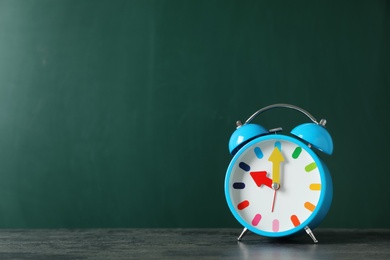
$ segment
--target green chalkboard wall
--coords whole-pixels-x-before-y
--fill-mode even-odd
[[[226,205],[223,189],[225,171],[231,158],[226,148],[237,119],[245,120],[257,109],[273,103],[290,103],[305,108],[317,118],[327,118],[327,127],[334,139],[335,149],[333,156],[323,156],[332,173],[335,191],[332,207],[321,227],[389,228],[390,140],[389,105],[390,69],[390,5],[388,1],[328,1],[136,0],[0,0],[0,228],[145,227],[239,227]],[[294,111],[275,109],[255,120],[268,128],[282,126],[286,132],[309,119]]]

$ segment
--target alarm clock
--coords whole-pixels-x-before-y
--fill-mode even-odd
[[[333,151],[333,141],[325,126],[327,120],[323,119],[318,122],[310,113],[300,107],[288,104],[273,104],[257,111],[243,123],[237,121],[237,128],[230,137],[229,144],[229,151],[233,157],[228,167],[225,178],[224,188],[226,200],[229,208],[235,218],[244,228],[238,238],[239,242],[248,231],[262,236],[280,238],[307,233],[312,239],[314,243],[318,242],[312,230],[318,226],[327,214],[331,204],[333,193],[332,179],[328,168],[318,154],[318,151],[330,155]],[[287,108],[300,112],[307,116],[311,121],[297,126],[293,128],[290,135],[283,134],[281,127],[268,130],[264,127],[258,124],[251,123],[254,118],[265,112],[276,108]]]

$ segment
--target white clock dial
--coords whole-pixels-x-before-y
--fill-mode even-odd
[[[254,143],[236,156],[229,168],[231,173],[227,175],[225,190],[230,209],[241,222],[246,223],[251,230],[270,233],[282,233],[297,228],[313,214],[319,202],[321,194],[321,180],[320,171],[310,149],[302,143],[285,138],[274,137]]]

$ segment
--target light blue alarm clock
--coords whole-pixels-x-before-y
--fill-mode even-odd
[[[318,242],[312,231],[324,219],[331,205],[333,190],[332,180],[328,168],[314,150],[318,150],[330,155],[333,151],[333,141],[325,126],[327,120],[323,119],[319,122],[310,114],[302,108],[288,104],[275,104],[263,108],[257,111],[243,124],[238,120],[236,130],[232,135],[229,142],[229,150],[233,157],[227,169],[224,188],[226,200],[229,208],[237,220],[244,228],[237,240],[241,240],[247,231],[268,237],[286,237],[306,232],[316,244]],[[261,125],[250,123],[254,118],[264,112],[276,108],[286,108],[298,111],[309,117],[312,122],[303,124],[296,127],[291,131],[292,136],[279,133],[283,129],[279,128],[268,130]]]

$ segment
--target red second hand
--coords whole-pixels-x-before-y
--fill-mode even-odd
[[[277,191],[275,188],[274,193],[273,199],[271,212],[274,212],[275,201],[276,197],[276,191]]]

